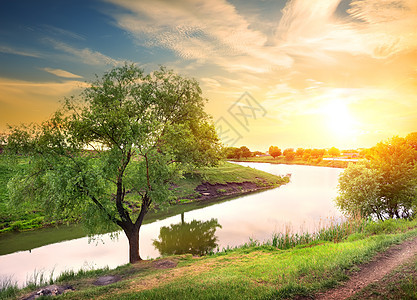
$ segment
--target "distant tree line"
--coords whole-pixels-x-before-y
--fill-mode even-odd
[[[337,157],[344,153],[348,153],[351,155],[355,155],[359,156],[359,152],[356,150],[344,150],[342,151],[335,147],[328,149],[321,149],[287,148],[283,150],[278,147],[271,145],[266,153],[259,151],[251,151],[247,146],[235,147],[226,147],[224,150],[224,156],[228,159],[239,159],[252,157],[259,156],[271,155],[274,159],[281,156],[284,156],[286,160],[290,161],[297,158],[305,161],[309,161],[312,159],[316,159],[321,160],[323,156],[328,155],[333,157]]]
[[[299,158],[304,160],[307,161],[311,159],[312,158],[321,158],[328,153],[326,149],[311,149],[297,148],[295,151],[294,148],[287,148],[282,151],[278,146],[270,146],[269,149],[268,153],[274,158],[278,157],[282,155],[284,156],[286,160],[294,160],[295,158]]]
[[[244,146],[239,147],[241,148],[233,147],[226,147],[224,150],[224,157],[226,157],[228,159],[238,159],[252,157],[256,156],[265,155],[265,153],[258,151],[251,152],[248,147]]]

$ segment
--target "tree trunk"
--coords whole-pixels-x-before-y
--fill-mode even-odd
[[[127,237],[129,242],[129,261],[130,263],[134,263],[139,261],[142,260],[139,253],[139,231],[140,227],[136,228],[136,226],[132,226],[134,227],[129,231],[125,231]]]

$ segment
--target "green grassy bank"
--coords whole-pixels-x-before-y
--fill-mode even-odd
[[[265,172],[225,162],[214,168],[205,168],[199,169],[192,173],[186,174],[185,177],[173,185],[173,191],[177,200],[173,202],[179,204],[187,204],[202,201],[216,201],[267,188],[275,187],[287,182],[289,178],[283,178]],[[18,208],[7,205],[8,201],[8,196],[7,183],[16,171],[10,168],[0,156],[0,233],[12,231],[21,231],[44,227],[62,223],[72,223],[76,222],[76,218],[70,218],[63,220],[59,220],[47,219],[42,210],[32,203],[28,203],[24,208]],[[162,218],[166,215],[172,214],[172,209],[165,211],[159,211],[150,215],[147,219],[149,221]],[[195,189],[203,184],[210,186],[210,195],[202,197],[202,192]],[[191,209],[190,205],[186,208],[182,207],[175,210],[180,212]],[[22,162],[18,168],[24,168],[26,163]],[[230,187],[230,183],[235,183],[236,186]]]
[[[359,269],[358,265],[369,261],[377,253],[385,250],[392,245],[401,243],[407,239],[417,237],[417,221],[390,221],[383,222],[357,222],[334,226],[323,229],[327,234],[317,235],[317,239],[306,243],[300,242],[285,250],[272,240],[263,244],[252,242],[237,248],[229,249],[203,257],[194,257],[190,255],[172,256],[157,260],[122,266],[114,270],[102,270],[82,271],[77,274],[70,271],[60,276],[54,283],[73,286],[74,290],[59,297],[63,299],[90,299],[94,298],[107,299],[293,299],[300,296],[311,298],[317,293],[335,287]],[[415,265],[410,264],[408,276],[400,278],[402,284],[399,293],[412,294],[416,287],[416,280],[411,279]],[[4,299],[21,296],[28,293],[36,287],[34,283],[22,291],[9,284],[1,294]],[[106,286],[97,286],[93,284],[98,276],[113,276],[122,280]],[[178,265],[169,269],[159,268],[164,263],[170,262]],[[289,239],[298,240],[293,234]]]
[[[350,162],[346,161],[330,160],[324,160],[321,158],[309,158],[308,160],[304,160],[301,158],[297,157],[292,160],[288,160],[283,156],[275,158],[271,156],[265,156],[261,157],[253,157],[237,159],[229,159],[230,161],[253,162],[263,163],[282,164],[308,165],[313,166],[329,167],[340,168],[346,168]]]

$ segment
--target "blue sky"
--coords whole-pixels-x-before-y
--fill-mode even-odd
[[[184,75],[197,78],[208,100],[207,110],[212,116],[224,141],[235,146],[246,145],[253,150],[265,150],[271,145],[285,147],[369,147],[381,140],[397,135],[403,136],[417,129],[417,4],[415,0],[359,0],[355,1],[335,0],[250,1],[200,0],[164,1],[96,0],[46,1],[0,0],[0,131],[6,131],[6,124],[37,122],[47,119],[59,106],[59,101],[71,95],[77,95],[96,74],[100,74],[127,61],[136,63],[148,72],[164,65]]]

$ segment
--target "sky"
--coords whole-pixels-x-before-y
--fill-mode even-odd
[[[127,62],[136,64],[149,73],[163,65],[185,76],[196,78],[208,100],[205,110],[212,116],[220,137],[227,146],[247,146],[252,150],[266,151],[271,144],[283,148],[328,148],[333,146],[343,149],[370,147],[395,135],[404,136],[417,130],[417,0],[293,0],[289,1],[187,0],[176,1],[144,0],[0,0],[0,132],[7,132],[7,126],[40,122],[49,118],[60,106],[65,97],[76,96],[97,76]]]

